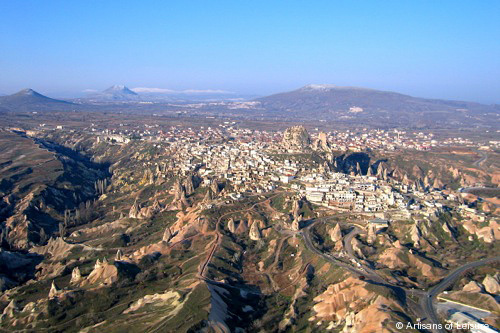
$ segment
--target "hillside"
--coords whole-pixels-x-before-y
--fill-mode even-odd
[[[31,89],[24,89],[14,94],[6,96],[0,96],[0,112],[5,111],[38,111],[61,110],[70,107],[73,103],[61,100],[50,98],[39,93]]]
[[[394,92],[354,87],[343,87],[331,85],[308,85],[296,90],[277,94],[257,99],[261,107],[270,113],[300,117],[305,114],[324,120],[351,120],[385,124],[426,126],[437,123],[444,124],[486,124],[491,121],[491,117],[498,117],[500,109],[498,105],[487,105],[471,102],[418,98]]]

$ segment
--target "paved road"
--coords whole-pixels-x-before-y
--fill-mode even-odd
[[[325,218],[314,220],[298,233],[303,236],[305,246],[311,251],[331,262],[346,269],[357,276],[365,276],[368,283],[382,284],[397,290],[404,291],[406,295],[411,295],[419,297],[420,303],[418,304],[407,298],[408,303],[414,308],[414,312],[421,314],[421,317],[425,317],[427,322],[432,324],[436,327],[439,327],[440,322],[437,316],[433,302],[436,296],[442,292],[458,279],[462,273],[472,268],[488,264],[496,261],[500,261],[500,256],[490,258],[468,263],[450,272],[443,280],[426,292],[422,290],[403,288],[385,280],[374,270],[368,267],[357,268],[330,255],[322,252],[314,246],[310,235],[309,228],[314,224],[318,222],[323,222]],[[344,237],[344,244],[347,252],[352,258],[353,254],[351,243],[352,238],[363,231],[356,227]],[[445,333],[444,329],[435,328],[437,329],[430,329],[431,332],[438,333]]]
[[[456,269],[451,272],[439,283],[430,289],[421,299],[420,303],[424,311],[432,323],[439,323],[439,322],[433,302],[436,296],[442,292],[447,288],[459,278],[460,278],[461,274],[470,269],[497,261],[500,261],[500,256],[490,258],[477,261],[466,264]],[[435,332],[446,332],[443,330],[432,330]]]
[[[344,236],[343,241],[344,248],[349,256],[353,259],[356,259],[352,246],[352,239],[358,235],[365,232],[362,229],[356,226],[353,226],[353,228],[348,234]]]
[[[473,165],[479,167],[481,167],[481,164],[485,162],[487,160],[488,156],[486,153],[486,152],[479,150],[476,151],[481,155],[481,158],[474,162]]]

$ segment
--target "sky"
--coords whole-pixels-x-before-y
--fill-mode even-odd
[[[356,0],[262,1],[258,0],[166,1],[57,1],[22,1],[0,0],[0,93],[9,94],[27,87],[55,97],[77,95],[86,90],[102,90],[114,84],[124,84],[130,88],[143,87],[179,90],[194,89],[224,90],[245,94],[265,95],[295,89],[310,83],[355,86],[394,91],[421,97],[465,100],[500,104],[500,1],[430,0],[366,1]]]

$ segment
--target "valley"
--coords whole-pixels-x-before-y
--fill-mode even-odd
[[[1,321],[11,331],[48,330],[96,332],[183,331],[315,331],[397,332],[397,322],[441,324],[446,313],[441,311],[440,298],[473,268],[497,264],[500,234],[496,194],[459,192],[462,188],[482,186],[497,188],[497,151],[482,152],[424,134],[420,139],[405,139],[409,134],[398,133],[392,140],[382,132],[362,132],[357,135],[375,148],[353,152],[358,142],[355,134],[309,132],[302,126],[292,126],[282,132],[247,128],[242,124],[215,119],[209,128],[196,118],[184,125],[183,119],[164,120],[168,127],[148,128],[148,118],[118,130],[96,124],[88,128],[70,120],[50,126],[50,115],[44,125],[2,129],[2,190],[4,194],[2,260],[9,273],[2,275]],[[498,313],[494,309],[482,321],[498,326]],[[375,147],[394,144],[401,146],[391,150]],[[437,147],[420,150],[432,139]],[[488,284],[498,283],[498,275],[492,274]],[[480,289],[475,297],[492,297]],[[341,151],[343,144],[352,148]]]

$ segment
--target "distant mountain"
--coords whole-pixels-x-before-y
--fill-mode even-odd
[[[354,121],[398,125],[409,125],[426,126],[437,122],[445,124],[491,124],[492,116],[494,121],[498,122],[497,118],[500,111],[500,105],[487,105],[471,102],[418,98],[394,92],[355,87],[346,87],[323,84],[310,84],[296,90],[277,94],[257,99],[260,104],[260,108],[272,113],[276,113],[291,116],[301,116],[313,117],[317,119]]]
[[[0,109],[14,111],[34,111],[57,110],[61,110],[69,106],[73,105],[73,103],[61,100],[50,98],[39,93],[31,89],[24,89],[14,94],[5,96],[0,96]]]
[[[233,100],[238,101],[256,98],[257,96],[246,95],[224,90],[210,89],[206,89],[202,90],[198,89],[176,90],[157,88],[136,87],[131,89],[140,95],[141,99],[146,101],[171,102],[192,101],[196,102],[207,101],[229,101]]]
[[[177,103],[186,102],[215,101],[226,101],[237,100],[237,101],[254,98],[255,96],[240,95],[229,91],[208,89],[204,90],[191,89],[185,90],[175,90],[160,88],[155,88],[139,87],[130,89],[122,85],[115,85],[101,92],[89,94],[87,97],[78,99],[77,100],[84,103],[89,102],[99,104],[110,104],[145,103],[149,102],[158,103],[168,103],[173,102]]]
[[[125,86],[123,85],[114,85],[109,88],[101,92],[89,95],[86,99],[94,101],[113,102],[119,102],[134,101],[139,100],[139,95]]]

